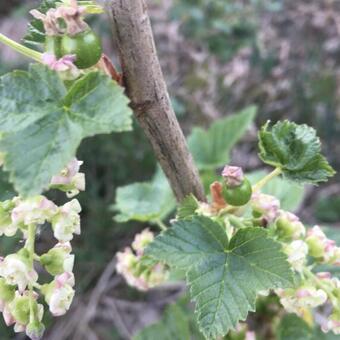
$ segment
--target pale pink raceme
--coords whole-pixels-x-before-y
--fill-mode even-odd
[[[74,199],[66,204],[59,208],[57,213],[54,217],[52,221],[52,226],[54,233],[55,238],[60,242],[67,242],[73,239],[73,234],[80,235],[81,231],[80,226],[80,218],[79,214],[81,211],[81,207],[78,200]]]
[[[241,185],[244,180],[244,174],[242,168],[235,166],[225,166],[222,172],[222,176],[223,176],[225,180],[227,185],[230,187],[235,187]]]
[[[79,172],[80,167],[83,163],[82,161],[78,161],[75,157],[61,172],[59,175],[52,177],[51,182],[51,186],[67,192],[67,197],[72,197],[76,195],[81,191],[85,191],[85,174]]]
[[[278,199],[273,196],[257,192],[255,192],[252,196],[251,202],[251,206],[254,212],[258,214],[268,222],[266,223],[270,223],[274,222],[279,215],[280,203]]]
[[[154,240],[154,235],[149,229],[145,229],[140,233],[136,235],[134,240],[132,244],[132,248],[136,251],[137,255],[143,255],[144,251],[144,250],[147,246],[149,244]]]
[[[15,207],[12,211],[11,215],[12,221],[15,225],[23,224],[27,226],[31,224],[42,224],[46,222],[46,221],[50,221],[53,216],[57,213],[57,207],[54,203],[43,196],[35,196],[27,199],[23,199],[18,197],[13,200]]]
[[[306,257],[308,253],[308,247],[306,243],[304,241],[300,240],[295,240],[289,244],[285,245],[283,249],[285,253],[286,253],[288,257],[288,261],[291,265],[294,270],[301,273],[306,262]]]
[[[308,245],[309,249],[309,254],[314,257],[325,263],[336,264],[340,263],[340,248],[336,246],[335,241],[327,238],[325,234],[319,226],[314,226],[312,229],[308,230],[307,235],[306,241]]]
[[[24,257],[18,254],[11,254],[2,259],[0,263],[0,276],[4,278],[7,284],[12,285],[17,285],[20,292],[23,292],[29,284],[36,282],[38,278],[37,272],[30,267],[28,260]]]
[[[130,247],[126,247],[123,252],[117,252],[117,272],[123,276],[129,285],[134,287],[141,291],[145,291],[166,281],[168,277],[168,272],[163,264],[158,263],[155,265],[148,266],[140,263],[145,248],[154,238],[154,234],[147,229],[136,236],[132,246],[136,253],[136,255]]]
[[[59,59],[57,59],[55,55],[48,53],[44,53],[42,57],[42,60],[43,64],[47,65],[50,69],[60,73],[61,77],[65,80],[73,80],[79,77],[81,73],[81,71],[75,66],[74,62],[77,58],[73,55],[66,55]]]

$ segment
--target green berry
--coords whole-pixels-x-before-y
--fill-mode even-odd
[[[86,31],[79,33],[72,37],[66,35],[62,37],[61,41],[60,50],[62,55],[76,55],[76,61],[73,63],[80,69],[85,69],[95,65],[101,57],[102,53],[102,47],[101,42],[98,36],[91,30],[86,30]]]
[[[234,187],[228,187],[226,183],[224,183],[223,188],[222,194],[226,202],[231,205],[236,206],[240,206],[244,205],[249,202],[250,199],[252,195],[252,188],[250,183],[248,179],[245,178],[242,183],[238,186]]]

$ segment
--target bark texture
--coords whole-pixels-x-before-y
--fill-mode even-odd
[[[119,53],[123,74],[124,84],[136,117],[152,145],[157,158],[164,172],[169,180],[177,200],[180,201],[191,192],[201,201],[205,200],[204,190],[199,177],[197,169],[188,150],[187,144],[172,107],[156,51],[152,30],[145,2],[144,0],[111,0],[109,10],[112,21],[115,43]]]

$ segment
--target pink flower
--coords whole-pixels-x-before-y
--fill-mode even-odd
[[[26,225],[35,224],[42,224],[51,219],[53,215],[57,212],[57,207],[54,203],[43,196],[36,196],[23,200],[20,198],[15,198],[14,200],[16,207],[12,211],[11,216],[13,223],[18,224],[22,223]]]
[[[50,69],[56,71],[56,72],[60,72],[64,80],[73,80],[79,77],[80,73],[80,71],[74,64],[74,62],[76,58],[74,55],[66,55],[59,59],[58,59],[52,54],[48,53],[44,53],[42,57],[42,60],[43,64],[47,65]]]
[[[154,240],[154,234],[148,229],[146,229],[141,232],[141,233],[136,235],[134,240],[132,244],[132,247],[136,252],[139,256],[143,255],[144,250],[147,246],[149,244]]]
[[[85,175],[79,172],[80,167],[83,163],[82,161],[78,161],[75,157],[61,172],[60,174],[52,177],[50,185],[68,193],[67,196],[72,197],[76,195],[81,191],[85,191]]]
[[[253,211],[259,214],[269,223],[273,222],[277,218],[279,214],[280,204],[279,200],[273,196],[257,192],[256,192],[252,195],[251,204]]]

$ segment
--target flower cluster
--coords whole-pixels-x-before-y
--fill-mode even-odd
[[[76,198],[59,207],[45,196],[39,195],[27,198],[17,197],[0,203],[0,235],[11,237],[20,232],[25,241],[24,247],[17,252],[0,258],[0,306],[6,325],[14,325],[15,332],[24,332],[32,339],[40,339],[44,332],[44,326],[41,321],[44,313],[44,306],[38,301],[43,297],[52,315],[57,316],[63,315],[70,307],[74,294],[74,277],[73,273],[74,257],[71,253],[72,249],[70,242],[76,234],[80,234],[80,214],[81,208]],[[58,176],[54,176],[51,181],[51,188],[57,188],[68,193],[68,196],[73,196],[86,188],[84,174],[79,173],[79,168],[82,163],[74,158]],[[54,247],[43,254],[39,255],[35,253],[35,238],[39,227],[47,223],[50,224],[55,238],[58,242]],[[39,263],[53,278],[50,283],[42,285],[38,283],[39,274],[34,263]]]
[[[267,227],[275,238],[282,243],[283,250],[286,254],[293,270],[295,271],[298,277],[296,287],[284,290],[280,289],[274,292],[279,296],[282,305],[287,312],[296,314],[302,318],[306,315],[310,315],[313,309],[322,305],[327,304],[331,306],[332,312],[328,318],[326,324],[322,325],[323,331],[332,331],[336,334],[340,334],[340,281],[327,272],[314,273],[312,270],[315,264],[319,264],[340,265],[340,248],[336,246],[335,241],[328,238],[319,226],[315,226],[307,230],[303,224],[296,215],[280,209],[280,203],[275,197],[257,192],[252,195],[251,205],[254,218],[262,222],[263,226]]]
[[[136,235],[132,244],[132,248],[128,247],[122,252],[117,252],[117,269],[118,273],[122,274],[129,285],[134,287],[139,290],[144,291],[164,283],[168,277],[168,272],[164,265],[160,263],[154,263],[150,264],[143,260],[144,251],[148,244],[152,242],[154,238],[154,234],[147,229],[146,229],[141,233]]]

